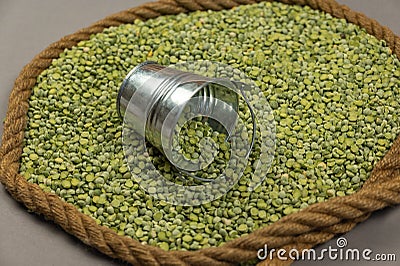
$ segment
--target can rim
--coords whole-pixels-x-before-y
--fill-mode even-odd
[[[206,87],[211,84],[217,85],[221,87],[224,87],[229,89],[229,84],[224,84],[225,82],[230,81],[222,78],[214,78],[211,80],[206,81],[195,89],[189,98],[183,105],[183,107],[186,106],[187,102],[191,99],[198,94],[198,92],[205,88]],[[172,151],[168,149],[169,150],[162,149],[165,155],[172,164],[180,171],[182,171],[187,174],[197,179],[198,180],[205,182],[210,182],[214,180],[210,179],[200,178],[192,175],[181,168],[177,165],[175,164],[174,160],[171,160],[172,155]],[[172,121],[171,125],[172,124],[176,125],[183,112],[183,108],[182,107]],[[238,99],[240,95],[235,90],[234,92],[237,96],[236,100],[235,111],[237,112],[239,107],[238,106]],[[173,144],[173,134],[168,134],[169,136],[168,140],[169,144]],[[190,83],[194,83],[198,80],[193,80],[182,83],[179,86]],[[227,132],[229,130],[225,128]],[[192,118],[192,119],[196,117],[196,116]]]

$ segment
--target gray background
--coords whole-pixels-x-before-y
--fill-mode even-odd
[[[71,33],[100,19],[107,15],[149,1],[105,0],[88,0],[84,1],[74,0],[0,0],[0,120],[5,117],[8,99],[14,81],[22,67],[49,44],[67,34]],[[28,213],[25,208],[12,199],[2,186],[0,192],[0,266],[20,265],[121,265],[121,263],[113,260],[84,245],[52,223],[46,221],[37,215]],[[369,220],[359,225],[352,231],[345,235],[349,243],[348,247],[361,249],[370,248],[376,253],[396,253],[398,263],[371,263],[367,265],[400,265],[400,207],[383,210],[374,214]],[[400,0],[338,0],[354,9],[362,12],[388,26],[400,35]],[[324,265],[365,265],[365,262],[337,262],[325,260]],[[336,240],[334,239],[319,248],[336,247]],[[296,262],[295,265],[304,265],[315,264],[309,262]],[[3,128],[0,124],[0,136]]]

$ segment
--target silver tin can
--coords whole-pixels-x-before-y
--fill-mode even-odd
[[[174,161],[172,142],[176,127],[181,118],[185,108],[189,107],[191,113],[213,118],[208,121],[215,130],[224,131],[229,137],[234,129],[238,116],[238,106],[239,96],[236,92],[238,91],[235,83],[226,79],[204,77],[193,73],[162,66],[149,60],[133,68],[126,77],[121,85],[117,100],[117,109],[121,118],[129,117],[130,127],[143,134],[146,139],[166,156],[173,165],[183,169],[181,165]],[[186,168],[183,170],[199,170]]]

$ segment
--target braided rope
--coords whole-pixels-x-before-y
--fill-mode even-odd
[[[24,177],[18,174],[22,149],[28,109],[28,100],[38,75],[50,65],[52,60],[58,57],[60,53],[108,27],[131,22],[137,19],[145,20],[162,15],[201,10],[218,10],[231,8],[238,5],[259,2],[251,0],[161,0],[154,3],[150,3],[109,16],[52,44],[34,58],[29,64],[24,67],[16,80],[10,96],[8,112],[4,124],[4,130],[0,152],[0,180],[12,196],[23,204],[30,210],[38,213],[60,225],[64,230],[108,256],[121,259],[136,265],[230,265],[256,258],[257,251],[266,244],[271,248],[279,248],[303,250],[327,241],[337,234],[348,232],[358,223],[368,218],[371,212],[400,203],[400,137],[396,140],[391,149],[375,167],[370,177],[361,190],[352,195],[334,198],[322,203],[314,204],[303,210],[285,217],[271,225],[260,229],[248,235],[229,242],[218,248],[208,248],[192,252],[186,251],[173,251],[167,252],[155,247],[142,244],[128,237],[119,236],[109,228],[97,225],[94,219],[81,213],[72,205],[65,202],[55,194],[45,192],[36,184],[28,183]],[[386,27],[381,26],[378,22],[337,3],[333,0],[279,0],[287,4],[307,5],[315,9],[321,10],[360,26],[379,39],[385,40],[394,53],[400,58],[400,44],[399,37]],[[292,261],[280,261],[275,258],[261,263],[259,265],[288,265]]]

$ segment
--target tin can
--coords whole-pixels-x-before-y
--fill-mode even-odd
[[[192,117],[198,115],[212,118],[208,121],[214,129],[227,134],[228,138],[233,133],[238,116],[239,97],[236,83],[227,79],[211,78],[163,66],[151,61],[147,61],[133,68],[126,77],[121,85],[117,100],[117,109],[121,118],[130,123],[130,127],[139,132],[154,146],[164,154],[172,164],[181,169],[191,171],[200,170],[193,167],[179,163],[175,159],[172,144],[176,126],[182,119],[185,109],[190,109]],[[183,121],[191,118],[185,117]]]

